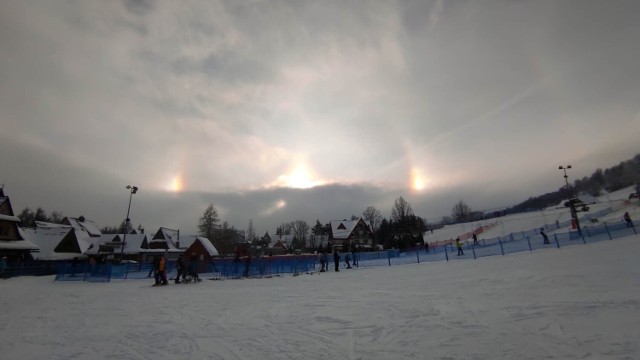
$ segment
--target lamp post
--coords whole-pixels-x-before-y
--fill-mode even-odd
[[[124,252],[124,248],[126,240],[126,236],[128,231],[130,221],[129,216],[131,204],[132,196],[134,194],[136,194],[139,188],[136,186],[126,185],[126,189],[130,190],[130,196],[128,205],[127,216],[126,214],[124,233],[121,249],[121,260]]]
[[[581,230],[574,201],[573,201],[571,192],[568,180],[567,169],[572,169],[571,165],[564,166],[560,166],[557,168],[564,171],[564,176],[567,189],[569,204],[571,215],[572,220],[573,220],[579,235],[582,236]]]

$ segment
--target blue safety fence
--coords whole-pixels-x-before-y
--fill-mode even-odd
[[[92,264],[82,263],[78,264],[71,262],[62,262],[58,263],[58,270],[55,279],[57,281],[77,281],[100,282],[110,282],[112,275],[112,264],[107,263],[97,264]]]
[[[587,244],[602,241],[608,241],[627,236],[637,234],[637,229],[622,222],[610,224],[604,222],[582,227],[582,235],[575,230],[564,232],[547,233],[549,243],[545,244],[539,228],[510,234],[506,236],[480,240],[478,246],[469,241],[463,243],[462,254],[458,255],[458,251],[454,244],[400,250],[394,249],[375,252],[357,252],[351,256],[351,264],[352,268],[401,265],[426,262],[470,259],[544,249],[560,248],[573,245]],[[229,279],[245,277],[268,277],[286,274],[296,274],[320,271],[319,255],[299,255],[265,256],[248,259],[217,258],[210,262],[203,276],[222,279]],[[153,277],[152,263],[95,264],[63,262],[58,264],[56,281],[94,281],[107,282],[113,279],[147,279]],[[168,278],[174,278],[176,274],[174,261],[167,261]],[[334,269],[333,255],[328,253],[328,272]],[[346,266],[345,257],[346,253],[341,253],[339,266],[341,270]]]
[[[282,274],[297,274],[315,271],[318,263],[317,255],[304,255],[266,256],[251,258],[243,258],[239,259],[229,258],[222,258],[214,259],[209,266],[209,272],[216,278],[262,277],[276,276]]]

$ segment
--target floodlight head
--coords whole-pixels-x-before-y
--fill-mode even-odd
[[[571,165],[567,165],[567,169],[571,169]]]
[[[563,166],[559,166],[558,169],[564,169],[564,167]]]
[[[126,188],[127,189],[131,189],[131,185],[127,185]]]
[[[138,187],[134,186],[133,185],[131,192],[133,193],[131,194],[136,194],[138,190]]]

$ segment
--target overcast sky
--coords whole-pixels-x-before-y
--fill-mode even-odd
[[[559,165],[571,164],[570,182],[633,157],[640,149],[640,2],[636,1],[206,1],[0,1],[0,179],[17,213],[26,206],[90,218],[102,226],[115,226],[126,217],[129,195],[126,184],[139,186],[131,207],[131,222],[154,232],[160,225],[194,234],[205,206],[213,202],[222,219],[243,230],[251,218],[260,236],[283,222],[306,220],[311,224],[358,215],[371,204],[388,217],[395,199],[403,195],[418,215],[431,220],[450,214],[454,204],[462,199],[474,210],[488,210],[512,205],[565,185]]]

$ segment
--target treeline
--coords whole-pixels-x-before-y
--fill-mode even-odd
[[[631,186],[636,185],[640,180],[640,153],[633,158],[629,160],[621,162],[617,165],[605,170],[598,169],[590,176],[575,180],[568,190],[565,185],[556,191],[535,197],[532,197],[521,203],[507,209],[507,213],[515,213],[527,211],[534,209],[540,209],[555,205],[568,198],[570,194],[577,194],[584,193],[589,194],[595,197],[602,195],[603,191],[612,192]]]
[[[36,227],[36,221],[60,224],[64,219],[62,212],[54,211],[49,215],[46,210],[39,206],[34,213],[29,207],[26,207],[16,216],[20,219],[22,227]]]

